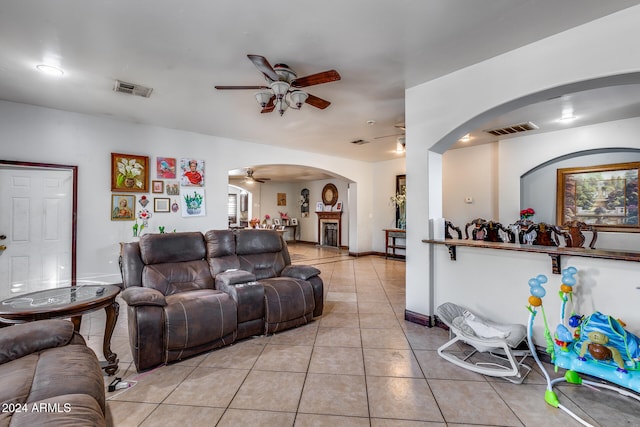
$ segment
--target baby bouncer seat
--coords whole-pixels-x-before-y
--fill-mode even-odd
[[[500,377],[517,384],[521,384],[532,369],[523,362],[531,353],[526,345],[527,331],[525,325],[515,324],[501,324],[482,317],[461,306],[448,302],[437,307],[436,314],[449,328],[451,339],[437,349],[439,356],[456,365],[474,372],[490,376]],[[473,347],[473,351],[462,358],[457,355],[460,351],[457,345],[459,341]],[[485,353],[493,357],[491,362],[481,361],[474,362],[469,359],[477,353]]]

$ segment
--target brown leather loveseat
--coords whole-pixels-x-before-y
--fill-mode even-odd
[[[0,388],[0,426],[34,426],[41,425],[54,426],[58,425],[73,426],[105,426],[105,392],[103,375],[97,356],[86,344],[82,336],[75,332],[73,324],[69,320],[51,319],[0,328],[0,377],[2,384]]]
[[[309,266],[292,266],[286,244],[278,232],[267,230],[213,230],[205,233],[193,232],[142,235],[139,242],[123,243],[120,258],[124,288],[122,298],[128,305],[129,336],[132,353],[136,367],[140,371],[217,348],[248,336],[273,333],[304,324],[323,313],[323,283],[318,270]]]

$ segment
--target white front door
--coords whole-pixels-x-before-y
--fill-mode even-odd
[[[71,285],[72,253],[73,171],[69,170],[0,165],[0,237],[6,236],[0,243],[7,248],[0,252],[0,299],[38,290]]]

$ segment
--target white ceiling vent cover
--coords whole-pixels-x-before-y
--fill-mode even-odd
[[[149,98],[154,88],[150,88],[139,85],[118,80],[115,81],[114,91],[136,96],[140,96],[142,97]]]
[[[531,122],[522,123],[501,128],[495,129],[485,130],[483,131],[496,136],[507,135],[539,129],[538,126]]]

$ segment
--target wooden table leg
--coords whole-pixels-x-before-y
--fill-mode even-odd
[[[116,323],[119,313],[119,304],[114,299],[113,303],[105,307],[106,317],[105,330],[103,344],[103,353],[106,359],[106,361],[103,367],[108,375],[114,375],[118,367],[118,363],[117,354],[111,351],[111,340]]]
[[[81,316],[77,316],[71,317],[71,322],[73,323],[75,332],[80,333],[80,331],[82,316],[80,315]]]

